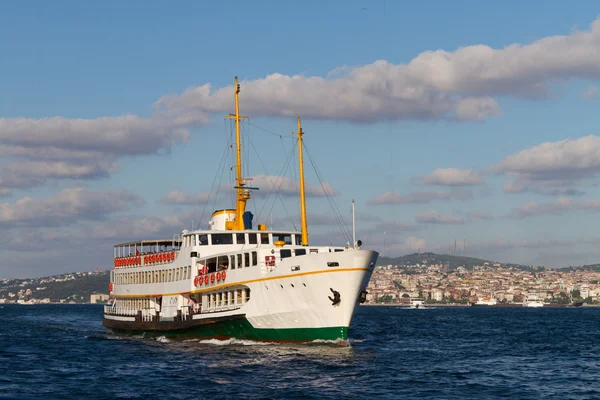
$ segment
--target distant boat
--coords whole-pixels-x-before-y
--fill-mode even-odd
[[[426,299],[420,298],[411,298],[409,308],[417,309],[420,308],[425,308],[424,304],[425,300]]]
[[[523,303],[524,308],[525,307],[529,307],[534,308],[543,307],[544,305],[543,301],[535,294],[530,294]]]
[[[494,306],[498,304],[498,303],[496,298],[486,297],[484,298],[479,298],[476,302],[472,303],[472,306]]]
[[[571,304],[575,307],[579,307],[583,306],[583,302],[575,302]]]

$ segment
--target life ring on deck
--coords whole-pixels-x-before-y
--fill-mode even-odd
[[[222,281],[225,281],[226,279],[226,272],[224,269],[221,273],[221,277]]]
[[[216,281],[219,282],[221,281],[221,274],[222,273],[218,272],[216,274]]]
[[[175,258],[175,253],[173,250],[171,253],[171,260],[174,260]]]
[[[194,280],[194,286],[198,286],[198,280],[199,282],[198,277],[199,276],[196,276]]]
[[[211,283],[214,283],[215,279],[215,275],[214,273],[210,275],[210,279]]]
[[[204,281],[204,280],[202,276],[198,276],[199,285],[202,286],[202,285]]]
[[[114,287],[113,283],[109,283],[108,289],[109,287],[109,292],[112,292]]]
[[[207,284],[208,284],[209,280],[209,276],[208,275],[204,275],[204,283]]]

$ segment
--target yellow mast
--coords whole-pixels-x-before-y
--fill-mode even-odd
[[[299,169],[300,191],[301,220],[302,227],[301,234],[302,245],[307,247],[308,243],[308,238],[307,221],[306,214],[305,191],[304,177],[303,164],[303,140],[302,138],[304,133],[301,127],[301,120],[302,119],[298,118],[298,129],[297,136],[299,156]]]
[[[234,79],[235,115],[230,115],[224,118],[235,119],[236,125],[236,184],[235,188],[237,189],[236,212],[236,216],[234,221],[228,221],[226,224],[226,229],[231,230],[244,230],[245,228],[243,218],[247,200],[250,199],[250,193],[249,188],[245,188],[245,182],[242,176],[241,144],[240,125],[240,119],[247,119],[248,117],[239,115],[239,97],[240,87],[237,76]]]

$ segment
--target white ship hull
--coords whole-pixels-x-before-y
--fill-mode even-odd
[[[377,255],[374,251],[349,249],[338,251],[320,247],[318,253],[280,259],[276,267],[267,267],[264,262],[255,267],[228,270],[224,281],[194,286],[194,278],[178,283],[116,286],[113,295],[117,300],[113,306],[106,306],[104,324],[118,331],[131,331],[177,338],[225,338],[234,337],[260,340],[297,341],[347,339],[349,327],[361,294],[367,285],[374,268]],[[130,299],[135,298],[152,299],[152,304],[160,297],[162,306],[159,313],[153,305],[150,309],[122,308],[123,303],[118,300],[122,297]],[[188,300],[190,296],[202,299],[198,306],[189,306]],[[241,301],[238,295],[241,290],[250,294]],[[135,286],[138,292],[132,293]],[[210,296],[216,296],[216,302]]]

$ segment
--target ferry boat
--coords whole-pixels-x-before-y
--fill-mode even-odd
[[[535,294],[529,294],[523,303],[524,308],[525,307],[531,307],[535,308],[539,307],[543,307],[544,305],[543,301]]]
[[[366,300],[366,289],[379,253],[361,248],[362,242],[356,240],[353,227],[353,243],[342,246],[309,246],[306,213],[303,164],[303,133],[299,117],[297,133],[301,215],[301,232],[268,229],[266,224],[252,225],[253,214],[245,209],[253,189],[242,176],[240,120],[239,105],[240,86],[236,77],[234,81],[235,114],[225,117],[235,119],[236,143],[236,193],[235,208],[215,210],[206,229],[184,230],[169,238],[140,240],[114,245],[114,268],[111,272],[109,287],[111,303],[104,308],[103,325],[118,333],[141,334],[147,336],[162,336],[175,339],[222,339],[235,338],[265,341],[285,341],[302,342],[318,340],[347,340],[349,327],[357,306]]]
[[[493,297],[487,297],[481,298],[480,296],[476,302],[472,303],[472,306],[496,306],[498,303],[497,299]]]
[[[423,298],[411,298],[409,308],[413,308],[416,309],[420,308],[424,308],[425,299]]]

